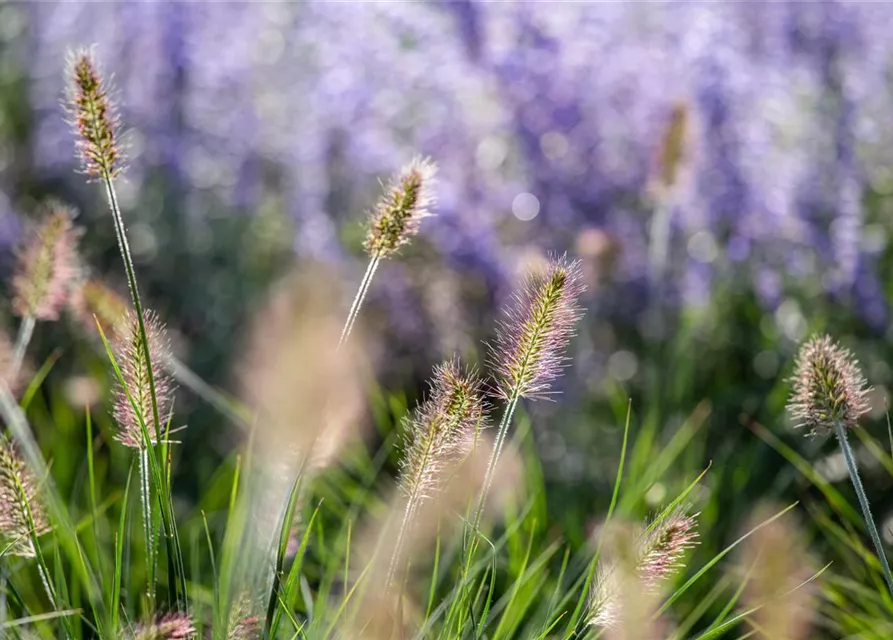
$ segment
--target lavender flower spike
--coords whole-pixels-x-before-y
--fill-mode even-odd
[[[69,84],[67,90],[68,106],[73,130],[77,138],[76,149],[84,173],[95,178],[112,180],[122,169],[122,157],[120,141],[120,123],[116,105],[109,95],[109,88],[90,49],[83,49],[69,54],[68,62]]]
[[[575,324],[583,314],[577,299],[584,289],[580,261],[570,262],[563,256],[551,259],[547,267],[529,275],[520,290],[514,294],[514,305],[507,310],[495,343],[490,348],[497,379],[496,394],[506,400],[520,397],[537,398],[546,396],[550,392],[551,382],[559,376],[565,365],[564,352],[574,332]]]
[[[139,419],[144,422],[152,445],[159,441],[155,423],[152,419],[153,412],[152,395],[148,378],[149,370],[142,343],[138,318],[134,312],[128,311],[126,319],[122,324],[121,336],[114,348],[117,363],[121,371],[125,386],[119,386],[115,393],[114,416],[119,428],[116,438],[124,445],[136,449],[143,449],[145,444]],[[164,327],[154,312],[146,311],[143,318],[148,340],[155,394],[159,415],[165,419],[171,414],[173,384],[165,369],[170,356],[168,341]]]
[[[133,635],[133,640],[184,640],[195,637],[197,632],[192,621],[186,614],[171,614],[162,617],[150,624],[140,625],[135,628]]]
[[[5,434],[0,434],[0,537],[2,537],[2,548],[13,544],[7,553],[33,558],[36,554],[31,535],[39,536],[51,531],[45,510],[39,499],[39,483],[28,468],[10,439]]]
[[[49,321],[57,320],[61,309],[67,302],[80,268],[76,249],[80,230],[73,225],[74,210],[57,202],[45,204],[43,220],[32,231],[18,254],[16,273],[12,280],[13,298],[13,307],[18,317]]]
[[[811,436],[832,432],[836,421],[848,428],[854,428],[861,416],[868,411],[866,381],[859,369],[858,362],[849,350],[836,343],[827,335],[814,337],[802,346],[797,358],[795,372],[792,380],[793,392],[788,404],[788,409],[792,417],[799,422],[797,426],[810,429]]]
[[[417,234],[421,219],[432,215],[431,208],[435,201],[433,188],[437,168],[433,161],[427,158],[416,157],[394,176],[371,214],[364,247],[371,258],[386,258],[391,256],[402,246],[408,243],[411,237]]]

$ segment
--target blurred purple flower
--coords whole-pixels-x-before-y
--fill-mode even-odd
[[[376,178],[388,175],[416,153],[433,156],[441,169],[438,214],[421,234],[448,266],[480,274],[489,289],[504,297],[523,246],[562,251],[572,246],[580,229],[596,227],[609,234],[619,253],[603,292],[633,313],[643,309],[648,269],[648,230],[655,203],[665,197],[670,217],[670,298],[704,305],[718,281],[737,277],[769,306],[817,281],[833,296],[852,296],[871,323],[883,322],[887,312],[871,256],[862,254],[863,196],[893,160],[888,120],[893,88],[886,80],[892,43],[883,26],[893,20],[893,5],[866,2],[778,3],[488,3],[470,0],[460,2],[351,4],[317,3],[32,3],[32,100],[37,112],[36,159],[45,169],[61,173],[71,168],[69,140],[58,112],[64,49],[97,41],[97,56],[116,76],[125,123],[131,130],[131,180],[138,185],[148,169],[161,167],[193,190],[212,190],[237,207],[251,210],[266,202],[280,203],[296,223],[295,250],[341,260],[340,227],[362,223],[362,212],[375,199]],[[653,194],[658,150],[670,114],[678,103],[690,111],[683,172],[669,194]],[[518,194],[533,196],[534,208],[513,209]],[[637,302],[618,290],[637,292]]]

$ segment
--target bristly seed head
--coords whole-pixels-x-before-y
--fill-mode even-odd
[[[126,446],[133,448],[143,448],[145,444],[139,418],[142,417],[153,445],[159,441],[154,422],[153,407],[146,360],[140,334],[138,319],[136,313],[129,310],[118,341],[114,348],[115,357],[127,389],[120,386],[116,389],[113,415],[118,425],[117,440]],[[170,357],[169,344],[164,326],[153,311],[144,311],[144,323],[148,341],[159,420],[164,424],[170,416],[173,397],[173,384],[165,369]],[[135,410],[130,398],[139,410],[139,415]]]
[[[251,614],[254,607],[252,600],[248,593],[244,592],[239,597],[231,609],[229,619],[229,623],[226,635],[227,640],[255,640],[261,637],[261,622],[259,616]]]
[[[73,130],[77,138],[76,149],[84,173],[97,179],[113,179],[122,169],[122,157],[120,141],[119,122],[116,105],[109,95],[110,90],[90,49],[82,49],[70,53],[68,59],[69,84],[67,90],[68,106]]]
[[[194,638],[197,632],[191,618],[185,614],[178,613],[166,615],[157,619],[153,623],[139,625],[134,629],[133,640],[186,640],[190,638]]]
[[[689,515],[687,506],[678,507],[650,530],[644,533],[639,544],[639,558],[637,564],[639,572],[645,585],[653,588],[660,582],[683,567],[682,558],[686,551],[697,544],[696,520],[697,514]]]
[[[38,536],[50,531],[50,525],[44,508],[39,499],[39,483],[28,468],[11,440],[4,434],[0,434],[0,539],[0,549],[12,544],[8,553],[32,558],[36,554],[31,537],[32,530]]]
[[[566,256],[551,258],[547,267],[535,271],[527,276],[523,285],[513,296],[513,304],[504,311],[504,318],[501,322],[495,344],[490,346],[490,356],[494,364],[497,396],[509,400],[512,396],[535,398],[548,396],[552,382],[560,375],[566,360],[564,353],[582,313],[578,299],[584,288],[580,261],[567,261]]]
[[[654,594],[662,582],[684,566],[682,559],[686,551],[697,544],[696,522],[697,514],[689,515],[688,505],[681,505],[659,522],[650,527],[646,527],[631,546],[629,562],[629,570],[640,585]],[[600,563],[598,573],[590,591],[588,624],[609,628],[616,625],[621,616],[623,604],[621,594],[621,578],[616,573],[621,569],[616,562],[606,560],[604,566]]]
[[[18,252],[16,272],[12,280],[13,306],[16,314],[21,317],[31,316],[38,320],[52,321],[58,319],[60,310],[66,303],[80,271],[80,264],[77,253],[77,242],[81,230],[73,225],[74,210],[57,202],[51,202],[44,205],[42,220],[31,232]]]
[[[18,367],[18,371],[13,371],[14,367],[14,347],[5,331],[0,330],[0,382],[6,385],[10,392],[15,395],[20,389],[24,380],[29,378],[24,372],[22,364]]]
[[[849,429],[857,426],[860,417],[869,410],[867,395],[870,390],[859,368],[858,362],[849,350],[836,343],[827,335],[813,337],[801,347],[796,360],[795,372],[792,378],[792,392],[788,404],[788,409],[798,428],[808,428],[811,435],[819,435],[832,431],[836,422]]]
[[[105,284],[98,280],[92,279],[84,282],[76,288],[71,297],[70,308],[76,319],[82,324],[85,331],[89,336],[99,337],[97,326],[97,321],[110,343],[116,343],[119,337],[118,333],[125,321],[130,307],[128,302]]]
[[[444,473],[453,464],[460,462],[471,449],[480,431],[485,425],[485,405],[481,381],[473,370],[466,370],[457,359],[453,359],[435,368],[429,398],[417,407],[406,423],[407,430],[405,455],[402,461],[399,485],[408,498],[417,500],[431,497],[442,485]]]
[[[408,243],[411,237],[417,234],[421,219],[432,215],[431,208],[435,202],[434,188],[437,169],[435,163],[430,159],[417,157],[393,177],[370,216],[364,247],[367,253],[372,257],[386,258],[392,255],[402,246]]]

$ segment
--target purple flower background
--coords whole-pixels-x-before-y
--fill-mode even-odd
[[[667,298],[696,307],[707,303],[719,282],[754,289],[766,308],[775,308],[793,290],[854,304],[868,325],[883,328],[888,314],[874,262],[886,245],[886,231],[862,210],[865,194],[891,188],[893,163],[889,66],[893,6],[882,3],[716,3],[493,3],[475,2],[339,4],[137,2],[108,4],[67,2],[27,4],[32,105],[37,114],[33,153],[40,170],[65,177],[73,166],[70,137],[58,110],[64,54],[72,46],[96,43],[97,56],[114,75],[130,137],[129,182],[137,194],[148,169],[163,166],[192,192],[212,191],[236,209],[252,212],[272,193],[295,225],[295,251],[362,266],[344,250],[343,229],[360,219],[377,183],[417,152],[432,156],[440,165],[438,218],[425,221],[423,235],[448,265],[478,274],[499,299],[531,252],[566,251],[594,260],[604,306],[624,314],[642,312],[649,280],[649,224],[656,208],[665,206],[671,223]],[[672,189],[656,194],[659,148],[675,107],[687,113],[682,171]],[[396,302],[406,275],[396,263],[378,293]],[[609,268],[597,261],[611,254]]]

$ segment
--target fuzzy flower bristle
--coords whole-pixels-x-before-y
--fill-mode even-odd
[[[657,592],[661,583],[684,566],[682,559],[685,552],[697,545],[696,520],[697,514],[689,515],[687,506],[679,506],[660,521],[644,529],[636,538],[630,549],[629,568],[640,585],[652,594]],[[623,604],[620,593],[622,577],[618,575],[619,568],[617,563],[609,560],[600,566],[589,596],[589,625],[611,628],[616,625],[621,616]]]
[[[261,622],[259,617],[251,614],[252,608],[252,601],[250,597],[247,593],[243,593],[238,599],[232,608],[230,614],[228,627],[226,636],[227,640],[255,640],[261,636]]]
[[[113,414],[119,428],[116,438],[126,446],[142,449],[145,445],[139,419],[141,415],[145,424],[152,444],[156,444],[158,439],[153,418],[153,407],[145,354],[140,337],[138,318],[134,312],[128,311],[118,340],[114,347],[115,357],[126,386],[116,388]],[[164,326],[153,311],[144,311],[144,323],[148,341],[159,418],[163,424],[170,415],[173,397],[173,384],[165,368],[170,356],[169,345]],[[139,410],[139,416],[128,396],[128,392]]]
[[[117,340],[118,332],[127,316],[130,306],[121,296],[99,280],[92,279],[84,282],[73,292],[70,302],[70,309],[74,316],[83,326],[88,335],[98,337],[97,321],[101,327],[107,338],[113,343]]]
[[[418,233],[420,222],[423,218],[432,215],[431,208],[435,202],[434,187],[437,168],[431,159],[417,157],[392,178],[376,206],[371,213],[364,246],[367,253],[374,258],[386,258],[392,255],[402,246],[408,243],[411,237]]]
[[[551,258],[547,266],[536,270],[527,276],[521,288],[513,295],[513,302],[504,313],[495,344],[490,346],[490,355],[494,364],[497,395],[507,400],[516,397],[534,398],[547,396],[551,388],[551,382],[559,376],[565,365],[564,353],[582,313],[578,298],[584,290],[580,261],[567,261],[566,256]]]
[[[0,382],[6,385],[10,392],[14,394],[21,388],[22,381],[28,377],[23,373],[22,366],[19,366],[16,372],[14,365],[15,360],[14,353],[14,347],[7,335],[4,331],[0,331]]]
[[[195,637],[197,632],[191,618],[184,614],[177,613],[163,616],[151,623],[138,625],[133,632],[133,640],[184,640]]]
[[[847,428],[855,428],[861,416],[869,410],[867,395],[870,390],[859,368],[858,362],[849,350],[842,347],[826,335],[813,337],[802,346],[798,354],[792,382],[793,389],[788,404],[788,409],[798,428],[808,428],[811,435],[819,435],[832,431],[836,422]]]
[[[686,507],[679,507],[643,535],[639,547],[638,569],[646,586],[653,587],[683,567],[682,559],[686,551],[697,545],[696,515],[688,515]]]
[[[119,122],[116,105],[109,95],[109,88],[90,49],[83,49],[69,54],[68,65],[69,84],[68,89],[68,106],[73,130],[77,138],[76,151],[81,163],[83,172],[95,178],[112,179],[122,170],[122,156],[120,143]]]
[[[399,485],[403,492],[412,500],[423,499],[431,496],[441,486],[444,469],[460,461],[468,453],[485,421],[485,407],[481,381],[473,370],[466,370],[457,359],[452,359],[435,368],[429,398],[418,407],[407,421],[407,434],[406,451],[402,461]]]
[[[4,434],[0,434],[0,535],[3,547],[11,543],[8,553],[32,558],[36,554],[31,537],[32,530],[38,536],[50,531],[49,522],[44,508],[39,498],[39,483],[28,468],[11,440]]]
[[[58,319],[60,311],[67,301],[80,270],[80,265],[77,253],[77,242],[81,231],[73,223],[74,209],[56,202],[51,202],[44,205],[42,220],[31,231],[18,253],[16,272],[12,280],[13,298],[13,308],[18,316],[50,321]]]

